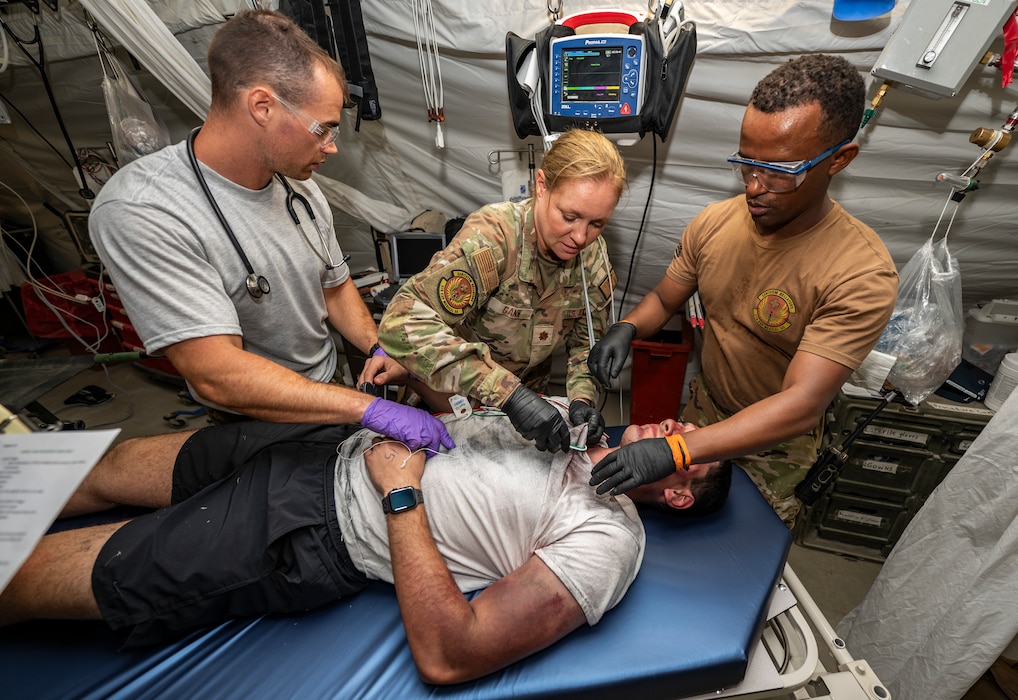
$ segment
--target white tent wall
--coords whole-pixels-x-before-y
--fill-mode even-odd
[[[662,275],[684,225],[706,204],[739,192],[724,158],[737,148],[740,119],[753,85],[775,66],[803,52],[818,51],[841,54],[867,74],[908,5],[902,1],[890,16],[862,22],[833,21],[830,1],[714,0],[685,5],[687,18],[697,23],[698,54],[667,143],[658,143],[658,169],[625,309],[640,299]],[[425,206],[456,214],[502,197],[498,173],[486,163],[490,150],[520,148],[506,108],[504,37],[507,31],[531,37],[550,21],[545,2],[514,3],[511,10],[492,4],[481,14],[468,2],[434,1],[445,88],[445,149],[434,148],[434,125],[427,125],[411,14],[405,3],[377,1],[363,5],[388,142],[399,154],[403,170]],[[958,98],[933,100],[897,89],[891,89],[873,121],[860,133],[861,155],[834,183],[831,195],[880,233],[900,266],[935,229],[949,192],[933,184],[937,172],[961,173],[980,153],[967,137],[977,127],[998,128],[1018,103],[1016,87],[1001,88],[999,71],[977,67]],[[980,176],[980,189],[964,198],[954,222],[950,242],[962,265],[966,304],[1018,293],[1014,272],[1018,264],[1014,219],[1018,161],[1007,149],[993,157]],[[653,146],[650,135],[635,146],[623,148],[630,174],[630,186],[605,235],[623,287],[651,180]],[[601,2],[567,2],[562,11],[569,13],[606,6]],[[618,9],[645,11],[643,3],[620,2]],[[881,81],[866,74],[871,99]]]
[[[34,254],[51,265],[54,273],[81,267],[81,256],[56,212],[87,211],[91,201],[81,195],[73,155],[64,138],[39,71],[6,32],[8,64],[0,74],[0,100],[12,119],[10,124],[0,125],[0,225],[7,231],[28,231],[37,226],[40,240]],[[44,52],[44,67],[70,140],[76,149],[94,149],[107,160],[111,157],[107,147],[112,135],[102,88],[103,73],[93,36],[86,23],[85,10],[76,2],[60,3],[56,13],[43,4],[38,15],[21,6],[5,6],[0,17],[25,44],[25,50],[36,62],[40,59],[39,45],[31,43],[37,25]],[[207,2],[189,3],[155,3],[151,5],[193,58],[204,66],[204,54],[210,37],[223,18],[222,12]],[[136,67],[128,53],[118,48],[118,57],[132,76],[137,79],[156,112],[166,124],[174,140],[181,139],[188,129],[198,123],[197,116],[146,70]],[[89,183],[93,193],[99,189],[94,182]]]
[[[371,0],[362,6],[383,118],[362,122],[357,133],[352,112],[344,118],[339,154],[328,161],[318,177],[336,208],[338,236],[355,269],[376,264],[368,225],[396,231],[427,208],[451,217],[503,198],[499,168],[489,164],[488,153],[541,143],[516,138],[508,111],[504,49],[506,31],[531,37],[551,21],[545,1],[479,2],[433,0],[445,100],[444,149],[435,145],[436,125],[427,121],[411,4],[405,0]],[[844,55],[866,76],[870,99],[881,83],[868,73],[908,6],[901,0],[889,16],[861,22],[832,20],[832,0],[704,0],[685,4],[686,17],[697,24],[698,53],[667,142],[657,144],[656,171],[652,136],[624,149],[631,183],[604,236],[622,287],[630,282],[624,313],[660,279],[685,224],[706,204],[740,192],[724,158],[737,148],[740,120],[753,85],[776,65],[804,52],[819,51]],[[832,187],[832,196],[881,235],[900,267],[933,231],[950,192],[933,184],[937,172],[961,173],[980,153],[967,137],[977,127],[998,129],[1018,102],[1018,88],[1001,88],[1000,71],[977,66],[957,98],[932,100],[892,87],[872,122],[858,136],[862,153]],[[962,265],[965,305],[994,298],[1018,297],[1015,209],[1018,162],[1014,145],[995,155],[980,174],[980,187],[963,200],[951,229],[950,246]],[[102,96],[99,62],[79,4],[68,1],[55,13],[43,6],[38,17],[46,46],[48,70],[73,144],[98,148],[111,139]],[[32,207],[55,265],[67,269],[79,265],[60,220],[41,205],[44,201],[59,210],[88,208],[68,167],[19,115],[10,110],[14,124],[0,126],[0,180],[20,193]],[[69,155],[39,81],[38,71],[10,47],[11,65],[0,77],[0,90],[67,160]],[[238,2],[196,3],[164,0],[149,3],[201,65],[208,36]],[[199,120],[143,69],[136,73],[176,142]],[[31,225],[21,203],[0,186],[0,223],[6,228]],[[26,9],[6,5],[2,15],[22,37],[30,37],[32,18]],[[566,2],[564,14],[605,7],[604,2]],[[629,281],[629,268],[648,195],[650,202]],[[623,1],[615,9],[643,12],[647,4]],[[1001,51],[1002,37],[990,49]],[[365,195],[356,198],[345,185]]]

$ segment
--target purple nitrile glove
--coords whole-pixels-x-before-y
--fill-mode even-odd
[[[454,448],[455,444],[442,422],[423,410],[394,402],[379,397],[372,402],[364,413],[361,422],[363,426],[381,434],[402,441],[412,452],[425,447],[427,459],[437,453],[441,447]]]

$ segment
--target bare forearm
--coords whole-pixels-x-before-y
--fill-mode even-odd
[[[796,437],[806,434],[816,426],[822,414],[804,406],[790,397],[776,394],[748,407],[724,420],[684,435],[692,463],[701,463],[753,454]]]
[[[727,419],[689,434],[685,437],[692,461],[703,462],[752,454],[807,433],[816,427],[828,405],[851,373],[850,369],[832,361],[807,353],[796,353],[788,369],[782,390],[743,409]]]
[[[411,511],[388,516],[388,533],[396,591],[411,651],[422,678],[431,683],[453,683],[479,676],[491,669],[477,670],[477,665],[484,660],[471,647],[469,629],[475,621],[473,609],[459,590],[440,555],[428,528],[425,505]]]
[[[585,615],[573,596],[536,554],[514,570],[498,579],[469,601],[462,595],[430,532],[426,504],[386,516],[393,577],[410,648],[422,680],[437,684],[462,682],[493,672],[565,636],[585,621]],[[389,493],[395,488],[420,486],[425,464],[424,455],[389,441],[380,440],[364,454],[371,481],[381,495]]]
[[[241,349],[233,344],[214,343],[209,339],[195,339],[167,349],[167,356],[203,398],[234,411],[262,420],[280,422],[338,424],[359,422],[373,397],[338,385],[314,382],[276,363]]]

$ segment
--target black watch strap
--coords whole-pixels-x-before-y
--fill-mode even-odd
[[[424,502],[423,492],[419,489],[409,486],[392,489],[382,500],[383,512],[387,514],[404,512],[412,509]]]
[[[376,341],[370,348],[367,354],[368,358],[374,357],[376,351],[381,350],[380,344]]]

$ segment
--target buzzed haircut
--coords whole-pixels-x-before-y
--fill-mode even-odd
[[[648,508],[676,517],[683,518],[703,516],[712,514],[720,510],[727,500],[731,488],[733,461],[726,459],[707,470],[702,476],[691,481],[689,487],[694,499],[693,503],[690,507],[683,509],[675,509],[664,503],[647,504]]]
[[[212,89],[212,109],[221,108],[230,104],[235,98],[237,92],[259,84],[266,84],[282,97],[298,105],[304,104],[310,96],[313,88],[315,67],[320,65],[333,75],[342,89],[344,97],[348,97],[347,82],[342,67],[334,60],[295,23],[283,14],[264,10],[244,10],[237,13],[217,30],[209,46],[207,57]]]
[[[820,53],[804,55],[791,60],[775,69],[758,83],[751,96],[750,103],[755,109],[765,113],[772,113],[807,104],[818,103],[823,113],[822,132],[830,141],[832,146],[841,141],[854,138],[859,129],[864,111],[865,91],[864,82],[858,71],[845,58]]]

